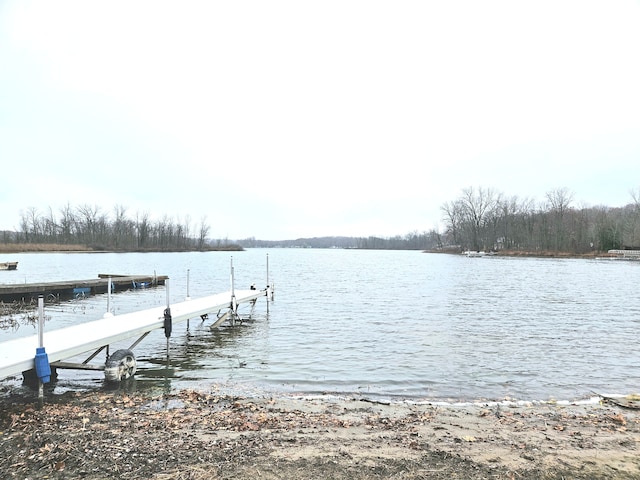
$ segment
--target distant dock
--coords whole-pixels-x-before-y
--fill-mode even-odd
[[[34,301],[41,295],[48,301],[53,297],[57,300],[65,298],[73,298],[77,296],[85,296],[102,293],[108,293],[110,278],[113,292],[166,284],[165,283],[169,276],[163,275],[133,275],[99,274],[97,279],[78,280],[38,283],[6,284],[0,285],[0,301],[7,302],[20,301],[28,303]]]
[[[608,251],[609,257],[605,257],[614,260],[629,260],[636,261],[640,260],[640,250],[631,250],[617,249],[613,249]]]

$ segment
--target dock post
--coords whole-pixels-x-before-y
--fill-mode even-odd
[[[234,273],[233,260],[233,256],[231,256],[230,278],[231,284],[231,311],[232,309],[231,320],[232,326],[234,326],[236,321],[237,313],[237,303],[235,295],[235,282]]]
[[[169,280],[165,281],[166,289],[166,302],[167,306],[164,312],[164,330],[166,339],[166,343],[167,363],[169,360],[169,339],[171,335],[172,331],[172,320],[170,308]]]
[[[275,291],[273,283],[272,283],[270,278],[269,263],[269,257],[267,253],[267,258],[266,262],[267,266],[267,279],[266,294],[267,300],[275,301],[274,300],[274,293]],[[268,302],[267,304],[267,311],[268,309]]]
[[[267,252],[266,257],[266,286],[267,292],[266,290],[267,306],[267,315],[269,312],[269,306],[270,286],[270,282],[269,261],[269,255]]]
[[[111,313],[111,297],[112,281],[111,276],[109,276],[108,281],[107,287],[108,291],[107,300],[107,313]]]
[[[112,277],[110,276],[108,277],[107,290],[107,310],[103,316],[103,318],[108,318],[113,316],[113,314],[111,310],[111,294],[113,286],[112,281]]]
[[[186,300],[190,300],[191,299],[189,290],[190,284],[190,269],[187,269],[187,286],[186,284],[187,291]]]
[[[43,327],[44,329],[44,312],[43,297],[41,294],[38,299],[38,345],[39,349],[43,348],[44,346]],[[38,396],[39,402],[42,406],[44,399],[44,385],[42,379],[38,378]]]
[[[187,286],[187,292],[186,299],[187,301],[191,300],[190,293],[189,294],[190,276],[190,269],[187,269],[187,283],[186,288]],[[190,319],[187,319],[187,332],[189,329],[189,325]]]
[[[39,295],[38,300],[38,347],[43,347],[44,339],[43,333],[44,323],[44,302],[43,295]]]
[[[47,355],[44,346],[44,299],[43,295],[39,295],[38,300],[38,347],[36,350],[36,355],[34,360],[36,373],[38,380],[38,395],[40,407],[42,406],[44,401],[44,383],[48,383],[50,380],[51,370]]]

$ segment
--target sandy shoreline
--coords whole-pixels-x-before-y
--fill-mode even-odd
[[[536,404],[532,405],[500,404],[437,405],[425,403],[379,403],[356,398],[319,397],[307,398],[284,396],[269,398],[228,397],[181,390],[173,394],[151,397],[139,394],[111,393],[73,393],[39,408],[37,404],[16,402],[7,397],[0,404],[0,469],[7,478],[152,478],[156,479],[281,478],[433,478],[494,479],[543,478],[640,479],[640,411],[605,402],[579,405]]]

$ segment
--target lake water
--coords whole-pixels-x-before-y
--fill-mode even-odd
[[[556,399],[575,400],[600,394],[624,394],[640,391],[640,354],[637,343],[640,324],[640,262],[562,259],[480,258],[415,252],[324,249],[252,249],[244,252],[89,254],[4,254],[2,261],[20,261],[17,272],[0,272],[1,283],[14,283],[96,278],[99,273],[168,275],[171,302],[183,301],[188,293],[192,298],[230,290],[230,264],[234,266],[236,288],[267,285],[267,263],[276,301],[259,300],[253,319],[239,326],[213,329],[198,319],[174,327],[170,345],[170,363],[166,362],[166,341],[162,330],[154,331],[135,350],[139,369],[135,380],[125,388],[140,389],[204,388],[259,395],[282,393],[360,395],[378,398],[461,401],[513,399],[527,401]],[[106,294],[46,306],[47,329],[101,318],[107,307]],[[167,293],[165,286],[114,294],[110,303],[116,314],[165,305]],[[51,392],[103,388],[102,373],[61,370],[57,383],[48,387]],[[0,340],[37,333],[33,326],[22,326],[16,330],[0,330]],[[0,381],[4,391],[22,389],[21,376]]]

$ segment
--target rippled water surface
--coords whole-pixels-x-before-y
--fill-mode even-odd
[[[519,400],[576,399],[598,393],[629,393],[639,391],[640,355],[638,349],[638,328],[640,324],[640,300],[637,287],[640,273],[640,262],[500,258],[472,258],[416,252],[300,249],[257,249],[234,253],[112,254],[6,254],[1,261],[20,261],[16,272],[0,272],[0,283],[14,283],[94,278],[100,273],[168,275],[171,302],[182,301],[188,295],[196,297],[229,290],[231,260],[234,266],[236,288],[245,288],[254,282],[260,287],[267,284],[267,267],[276,291],[275,302],[259,301],[252,320],[233,328],[228,327],[212,330],[198,319],[174,327],[168,365],[164,333],[156,330],[135,349],[140,367],[133,388],[209,388],[217,384],[236,391],[361,394],[396,398],[465,400],[514,398]],[[46,307],[47,329],[100,318],[107,308],[106,294]],[[166,304],[166,287],[115,294],[110,301],[117,314]],[[54,390],[101,388],[102,374],[62,371]],[[22,326],[16,331],[0,331],[0,341],[36,332],[31,326]],[[19,378],[3,380],[5,388],[21,388]]]

